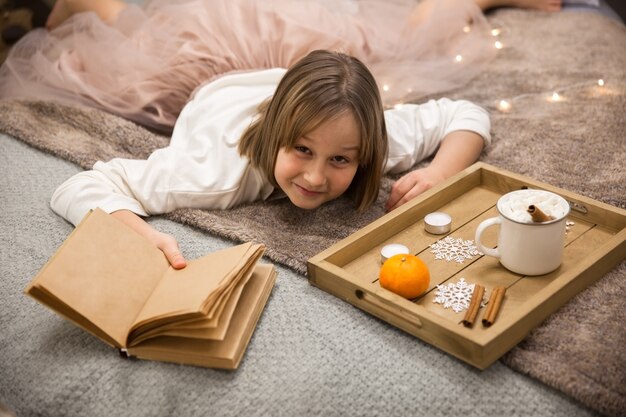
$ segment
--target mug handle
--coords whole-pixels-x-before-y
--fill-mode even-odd
[[[487,255],[497,258],[500,258],[501,255],[497,248],[488,248],[483,245],[481,241],[481,236],[484,231],[490,226],[497,225],[501,223],[500,217],[494,217],[485,220],[479,224],[475,234],[475,242],[480,251]]]

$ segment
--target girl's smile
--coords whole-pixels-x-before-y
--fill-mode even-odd
[[[351,112],[344,112],[339,116],[323,123],[297,140],[292,149],[281,148],[278,154],[275,166],[274,175],[277,183],[293,203],[300,208],[311,209],[319,206],[342,195],[349,187],[356,173],[359,164],[360,132],[355,120]]]
[[[295,185],[296,187],[303,195],[311,197],[314,196],[321,194],[319,191],[313,191],[303,187],[296,184]]]

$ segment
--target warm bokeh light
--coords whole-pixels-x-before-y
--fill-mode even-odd
[[[502,111],[507,111],[511,109],[511,107],[512,107],[510,102],[506,100],[500,100],[500,102],[498,104],[498,108]]]

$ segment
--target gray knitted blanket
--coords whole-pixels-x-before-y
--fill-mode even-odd
[[[622,208],[626,208],[626,118],[626,28],[596,14],[569,12],[546,14],[515,10],[501,10],[489,17],[493,26],[502,29],[501,41],[505,46],[488,69],[468,86],[448,93],[447,97],[469,99],[491,110],[493,143],[481,157],[482,161],[589,197]],[[626,332],[622,329],[626,318],[626,261],[622,263],[595,284],[575,297],[501,359],[506,365],[540,380],[604,414],[617,416],[626,409]],[[377,206],[361,214],[354,212],[350,202],[341,199],[314,211],[302,211],[285,201],[260,202],[225,211],[179,210],[168,215],[172,219],[236,241],[260,241],[268,245],[267,256],[305,275],[308,258],[381,216],[392,178],[385,178]],[[47,102],[12,102],[0,102],[0,131],[88,169],[96,160],[107,160],[113,157],[144,158],[153,150],[167,145],[168,139],[118,117],[93,109],[62,106]],[[511,106],[506,112],[499,109],[501,99]],[[559,93],[559,101],[550,100],[554,92]],[[597,85],[598,78],[606,81],[604,86]]]

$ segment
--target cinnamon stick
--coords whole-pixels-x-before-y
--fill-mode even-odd
[[[472,326],[476,318],[481,305],[485,289],[482,285],[475,284],[473,292],[468,309],[464,318],[462,322],[464,326],[468,327]]]
[[[506,291],[506,287],[497,287],[492,290],[482,321],[483,326],[488,327],[492,325],[495,321],[499,311]]]
[[[540,209],[537,206],[533,205],[529,205],[527,209],[527,211],[531,216],[533,221],[536,222],[544,222],[555,219],[554,218],[554,217],[546,214]]]

